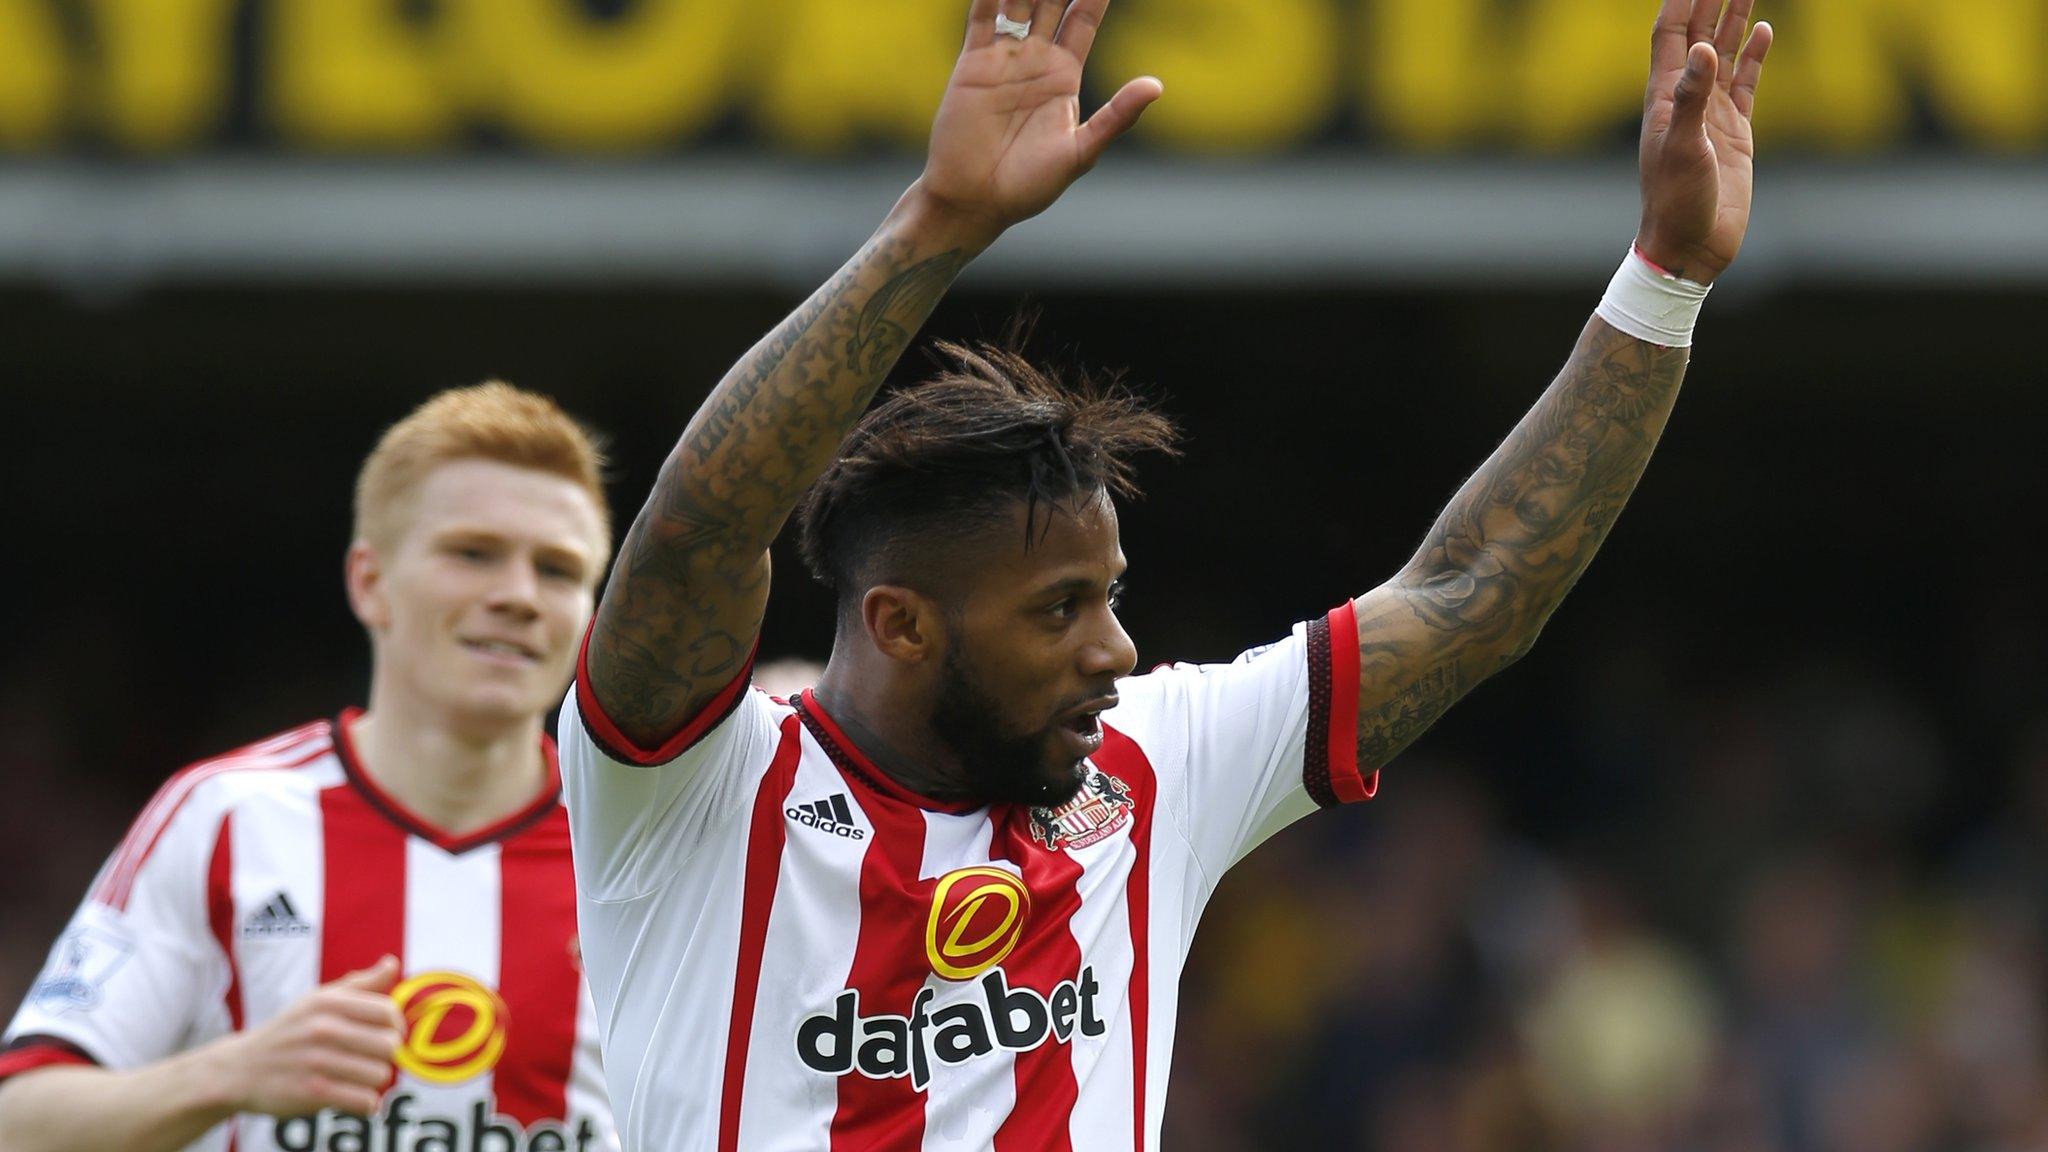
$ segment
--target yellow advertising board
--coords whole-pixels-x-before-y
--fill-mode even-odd
[[[912,148],[921,140],[958,42],[965,0],[0,0],[0,152],[44,154],[87,148],[142,155],[211,150],[401,154],[487,150],[665,154],[706,147],[831,156]],[[1098,94],[1139,71],[1162,76],[1168,95],[1140,130],[1149,147],[1167,153],[1267,155],[1325,149],[1563,154],[1626,149],[1636,112],[1653,0],[1118,0],[1092,68]],[[1933,147],[1953,152],[2037,152],[2048,144],[2048,0],[1759,0],[1780,33],[1760,114],[1771,147],[1817,153],[1862,153]]]

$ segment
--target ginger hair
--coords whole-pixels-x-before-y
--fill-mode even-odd
[[[447,390],[435,395],[384,433],[358,473],[354,503],[354,537],[387,547],[403,533],[413,492],[435,467],[460,460],[482,459],[547,473],[572,481],[590,495],[599,513],[605,551],[609,551],[611,525],[601,477],[606,461],[599,438],[565,413],[551,398],[494,380],[474,386]]]

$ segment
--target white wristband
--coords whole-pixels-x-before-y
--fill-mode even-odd
[[[1711,286],[1668,275],[1649,262],[1633,247],[1613,278],[1596,312],[1611,326],[1628,335],[1663,347],[1683,348],[1692,346],[1695,324]]]

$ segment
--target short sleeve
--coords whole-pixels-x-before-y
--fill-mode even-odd
[[[173,786],[167,785],[102,871],[59,939],[6,1032],[0,1077],[52,1064],[91,1063],[125,1071],[169,1056],[188,1045],[202,1005],[217,1001],[228,977],[227,959],[214,935],[210,919],[209,868],[222,823],[220,811],[187,801],[158,830],[150,820]]]
[[[1355,754],[1358,669],[1356,626],[1349,601],[1321,618],[1297,626],[1285,640],[1248,651],[1228,664],[1172,665],[1120,682],[1121,705],[1104,719],[1139,742],[1159,773],[1163,798],[1211,882],[1274,832],[1318,808],[1369,799],[1377,789],[1377,774],[1362,775]]]
[[[702,711],[659,747],[638,747],[605,714],[590,687],[585,660],[579,657],[576,681],[565,703],[559,729],[560,758],[579,892],[593,901],[623,901],[645,896],[673,876],[712,831],[739,817],[750,800],[754,778],[764,768],[777,740],[777,704],[763,692],[749,688],[752,660]]]

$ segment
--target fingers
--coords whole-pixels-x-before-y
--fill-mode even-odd
[[[338,1084],[368,1089],[374,1092],[381,1089],[392,1076],[393,1064],[389,1059],[379,1059],[348,1052],[330,1051],[309,1055],[308,1060],[309,1070],[320,1077]]]
[[[1134,79],[1125,85],[1079,129],[1079,141],[1084,165],[1092,166],[1111,143],[1134,126],[1145,109],[1163,94],[1163,86],[1157,78],[1147,76]]]
[[[1712,44],[1697,41],[1692,47],[1675,91],[1672,129],[1673,135],[1701,132],[1708,99],[1715,86],[1718,69],[1718,58]]]
[[[969,10],[964,51],[988,45],[995,37],[994,26],[995,15],[1001,10],[1001,0],[972,0]]]
[[[388,1060],[403,1040],[404,1023],[388,998],[329,989],[312,993],[297,1011],[298,1021],[292,1024],[290,1015],[281,1016],[274,1023],[285,1030],[280,1035],[294,1038],[287,1042],[324,1050],[340,1050]]]
[[[1737,111],[1745,118],[1752,117],[1756,90],[1762,75],[1765,59],[1774,38],[1774,30],[1768,22],[1760,22],[1755,26],[1734,68],[1730,94]]]
[[[330,1052],[363,1058],[389,1065],[401,1041],[401,1035],[397,1030],[381,1027],[369,1027],[337,1021],[327,1027],[316,1029],[311,1037],[318,1046]]]
[[[1007,36],[996,31],[998,17],[1021,24],[1031,23],[1036,31],[1033,13],[1034,0],[973,0],[969,14],[969,19],[963,52],[986,47],[996,42],[999,36]]]
[[[1034,14],[1037,0],[999,0],[999,11],[1004,17],[1019,24],[1030,23],[1036,29]]]
[[[1053,40],[1058,30],[1067,4],[1066,0],[1036,0],[1030,18],[1032,22],[1031,37],[1048,41]]]
[[[1694,0],[1663,0],[1653,33],[1652,58],[1652,75],[1675,71],[1683,66],[1690,42],[1687,38],[1687,23]]]
[[[1721,60],[1734,60],[1742,46],[1748,27],[1749,18],[1754,6],[1754,0],[1732,0],[1721,17],[1712,41]],[[1734,74],[1734,69],[1728,69],[1721,78],[1724,88]]]
[[[306,1102],[315,1106],[303,1110],[308,1112],[317,1111],[324,1107],[355,1115],[366,1116],[376,1114],[381,1102],[381,1079],[374,1088],[322,1076],[314,1076],[307,1079],[305,1091]]]
[[[1109,0],[1074,0],[1067,10],[1055,41],[1085,63],[1090,52]]]
[[[249,1107],[275,1115],[295,1115],[330,1107],[357,1113],[374,1112],[386,1085],[390,1083],[403,1031],[390,1020],[395,1009],[387,996],[331,984],[308,995],[287,1012],[248,1036],[247,1065],[238,1076],[253,1084]]]
[[[1687,28],[1687,41],[1689,45],[1711,40],[1716,23],[1716,18],[1722,8],[1722,0],[1692,0]]]
[[[389,992],[396,982],[400,965],[395,957],[386,954],[370,967],[345,974],[331,982],[330,987],[351,988],[380,993]]]
[[[403,1032],[404,1026],[403,1015],[388,996],[357,992],[345,994],[334,994],[320,1006],[334,1016],[358,1025],[387,1030],[395,1034]]]

